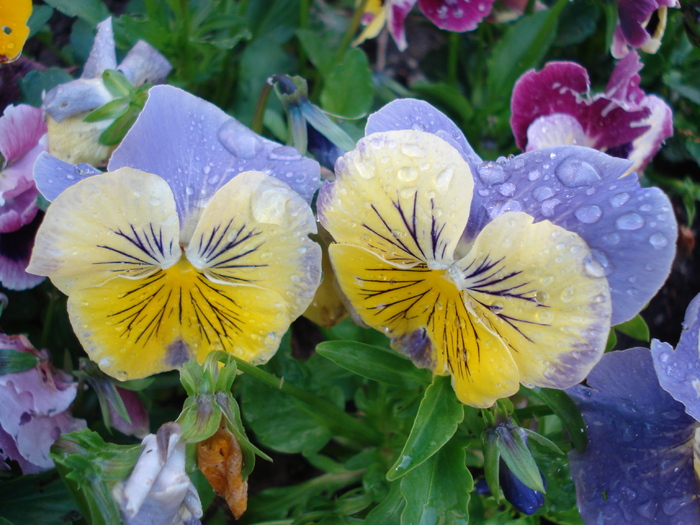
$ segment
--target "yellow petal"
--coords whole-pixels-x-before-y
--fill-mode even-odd
[[[363,17],[363,23],[366,16],[369,15],[370,21],[358,37],[354,40],[352,45],[356,46],[368,39],[375,38],[382,30],[386,22],[386,15],[387,17],[386,7],[382,5],[382,0],[368,0]]]
[[[364,248],[336,243],[330,247],[331,258],[341,287],[365,323],[396,339],[422,328],[426,328],[436,354],[427,358],[435,373],[443,375],[452,374],[455,391],[462,402],[476,407],[489,407],[497,398],[510,396],[518,390],[518,372],[510,353],[500,339],[492,334],[479,320],[469,313],[465,306],[465,298],[445,270],[430,270],[424,263],[409,269],[388,263]]]
[[[96,166],[100,166],[108,160],[116,146],[106,146],[99,143],[99,136],[115,121],[109,120],[94,122],[85,122],[84,118],[90,112],[85,112],[66,118],[59,123],[47,116],[47,128],[49,143],[49,153],[59,159],[72,164],[86,163]]]
[[[452,261],[454,250],[467,223],[474,184],[471,170],[456,149],[435,135],[413,130],[401,130],[373,134],[359,141],[356,148],[339,159],[336,165],[336,182],[322,191],[318,204],[320,220],[337,242],[364,246],[387,261],[405,265],[414,265],[425,261],[431,269],[446,268]]]
[[[520,380],[523,384],[557,388],[564,388],[580,382],[602,355],[609,330],[611,307],[608,283],[601,268],[594,260],[586,243],[577,235],[545,221],[533,224],[533,217],[521,212],[510,212],[497,217],[480,232],[467,256],[456,263],[455,280],[463,279],[462,286],[470,299],[467,303],[494,333],[501,337],[510,350],[520,373]]]
[[[211,351],[224,350],[250,362],[266,360],[276,351],[279,341],[289,325],[289,313],[286,304],[277,293],[257,287],[213,283],[183,258],[176,265],[141,279],[114,278],[101,286],[77,289],[69,297],[68,308],[74,330],[88,354],[105,372],[122,380],[139,378],[178,367],[192,357],[201,363]]]
[[[10,62],[18,58],[29,35],[29,30],[27,23],[32,11],[32,4],[31,0],[10,0],[0,3],[0,63]]]
[[[320,282],[321,248],[309,238],[309,234],[316,233],[316,223],[310,208],[299,195],[282,182],[261,172],[245,172],[235,177],[218,191],[204,209],[186,250],[186,257],[213,282],[230,285],[251,285],[274,292],[285,304],[286,314],[290,316],[289,323],[303,313],[310,303]]]
[[[58,196],[49,208],[37,235],[28,271],[37,275],[49,276],[59,289],[69,296],[74,290],[100,285],[119,276],[129,279],[141,278],[173,265],[180,258],[181,250],[178,243],[179,224],[172,192],[166,182],[157,176],[129,168],[123,168],[114,172],[90,177],[68,188]]]

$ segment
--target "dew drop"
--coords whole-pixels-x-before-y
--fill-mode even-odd
[[[649,237],[649,241],[653,248],[660,249],[668,245],[668,240],[664,234],[658,232],[653,234]]]
[[[581,207],[576,210],[574,214],[579,221],[586,224],[593,224],[599,221],[602,215],[602,211],[600,207],[595,205]]]
[[[435,184],[441,191],[445,191],[449,185],[453,177],[455,169],[455,165],[452,165],[447,167],[438,174],[435,178]]]
[[[610,233],[610,234],[603,235],[602,240],[606,243],[613,246],[619,244],[619,243],[621,239],[620,235],[617,233]]]
[[[249,159],[254,157],[262,150],[263,146],[262,141],[248,130],[243,127],[243,125],[233,119],[223,123],[219,130],[217,136],[219,141],[227,151],[240,158]]]
[[[204,175],[208,175],[210,173],[211,169],[211,165],[208,164],[204,166],[203,171]]]
[[[569,286],[563,290],[561,294],[561,301],[567,303],[572,301],[574,297],[574,290],[575,292],[574,286]]]
[[[610,200],[611,205],[615,208],[617,208],[625,204],[630,199],[630,195],[627,193],[623,192],[615,195]]]
[[[287,193],[278,188],[271,188],[262,192],[253,200],[252,209],[253,215],[257,221],[268,224],[270,223],[280,225],[285,221],[286,217],[285,211],[288,198]]]
[[[555,194],[554,190],[547,186],[541,186],[532,191],[532,195],[539,203],[554,196]]]
[[[601,178],[596,169],[590,164],[575,158],[568,158],[559,164],[555,171],[557,177],[566,187],[578,187],[590,185],[600,180]]]
[[[562,202],[558,199],[554,198],[555,199],[549,199],[542,202],[541,207],[541,212],[543,216],[548,217],[552,217],[554,214],[554,208]]]
[[[493,162],[485,162],[477,168],[477,172],[482,182],[487,186],[491,186],[495,184],[505,182],[506,176],[502,166],[500,164]]]
[[[624,230],[638,230],[644,226],[644,220],[638,213],[632,212],[624,215],[620,217],[616,220],[616,225],[619,229]]]
[[[418,173],[413,167],[405,166],[398,169],[397,175],[399,179],[405,182],[412,182],[416,180],[418,176]]]
[[[533,170],[528,173],[528,179],[531,181],[535,181],[541,178],[542,173],[538,170]]]
[[[298,160],[302,158],[298,151],[294,148],[290,146],[283,146],[275,149],[271,151],[268,155],[268,160],[287,161]]]
[[[412,158],[423,157],[426,155],[425,150],[419,146],[415,144],[407,143],[401,144],[401,152],[405,155]]]
[[[501,185],[498,189],[499,193],[504,196],[507,197],[513,196],[514,192],[515,194],[516,186],[513,184],[508,182]]]
[[[185,191],[187,195],[192,195],[195,193],[195,189],[191,186],[187,186]]]

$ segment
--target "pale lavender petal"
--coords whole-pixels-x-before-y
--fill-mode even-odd
[[[164,56],[148,43],[140,39],[133,48],[128,53],[124,59],[119,65],[118,68],[135,87],[140,87],[146,84],[159,84],[164,82],[167,76],[172,69],[172,65]]]
[[[41,222],[40,214],[37,214],[34,220],[29,224],[15,231],[8,233],[0,233],[0,282],[6,288],[13,290],[25,290],[35,287],[46,278],[26,273],[34,243],[36,232]]]
[[[403,51],[407,48],[407,44],[405,32],[405,19],[417,0],[389,0],[387,3],[387,26],[399,50]]]
[[[93,78],[77,79],[57,86],[48,91],[44,97],[42,108],[45,114],[60,123],[65,119],[82,112],[93,110],[116,98],[107,90],[101,78]]]
[[[27,105],[22,104],[17,106],[8,106],[0,119],[0,153],[4,158],[4,163],[0,168],[5,168],[8,164],[12,164],[25,155],[36,146],[42,136],[46,131],[46,125],[43,121],[41,110]]]
[[[481,160],[468,143],[462,131],[444,114],[426,102],[415,99],[399,99],[391,102],[369,116],[365,131],[366,135],[378,132],[410,129],[432,133],[445,140],[458,150],[464,159],[470,162],[480,162]]]
[[[115,47],[115,43],[111,16],[97,25],[97,33],[89,56],[84,67],[81,77],[84,79],[101,78],[103,72],[108,69],[116,69],[117,65]]]
[[[474,30],[485,17],[489,15],[495,0],[418,0],[419,7],[424,14],[438,27],[449,31],[462,32],[470,31]]]
[[[156,86],[149,91],[149,97],[141,114],[118,148],[113,153],[108,166],[109,172],[124,167],[131,167],[158,175],[166,180],[173,190],[181,223],[185,224],[188,217],[196,215],[218,189],[239,173],[253,170],[262,171],[283,181],[309,202],[319,185],[320,168],[317,162],[301,156],[294,148],[284,146],[259,136],[209,102],[171,86]]]
[[[675,399],[684,405],[687,413],[700,421],[700,294],[693,299],[688,307],[683,324],[683,330],[675,352],[671,345],[653,339],[651,349],[654,361],[654,365],[661,387]]]
[[[605,525],[644,525],[662,523],[678,523],[697,524],[700,508],[696,497],[698,486],[693,467],[692,439],[696,421],[685,413],[682,406],[661,389],[656,378],[650,352],[642,347],[605,354],[587,378],[588,386],[577,386],[567,390],[583,413],[587,428],[588,446],[583,455],[574,451],[569,454],[572,477],[576,486],[578,508],[585,523]]]
[[[90,176],[103,172],[87,164],[83,164],[73,165],[60,160],[54,157],[48,153],[44,152],[38,156],[33,168],[33,177],[39,191],[48,201],[52,201],[62,192],[70,186]]]
[[[32,170],[33,164],[40,153],[46,150],[47,145],[46,134],[35,147],[13,164],[0,173],[0,206],[3,201],[9,201],[19,196],[27,191],[36,188],[32,177]]]
[[[587,138],[581,125],[577,119],[570,115],[562,113],[555,113],[548,115],[539,117],[533,121],[527,130],[527,151],[553,146],[562,145],[576,145],[587,146],[588,142]]]
[[[594,273],[603,272],[610,284],[613,309],[612,324],[618,324],[634,317],[655,294],[666,280],[675,254],[677,223],[668,197],[657,188],[641,188],[635,174],[620,178],[629,168],[629,161],[608,156],[592,149],[573,146],[561,146],[529,152],[501,162],[485,162],[476,166],[475,189],[470,219],[464,237],[466,242],[472,241],[487,222],[507,211],[523,211],[533,216],[536,221],[547,220],[579,235],[586,241],[601,269],[594,265],[588,269]]]
[[[517,80],[511,99],[511,126],[518,147],[525,150],[527,146],[527,132],[529,127],[538,117],[564,113],[573,116],[580,124],[587,138],[587,144],[599,150],[604,150],[630,143],[647,129],[641,122],[649,115],[649,109],[637,107],[629,111],[622,107],[619,102],[601,95],[588,97],[589,80],[586,70],[579,65],[571,62],[550,62],[539,72],[532,70],[527,72]]]

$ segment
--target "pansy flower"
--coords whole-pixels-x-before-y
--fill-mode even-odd
[[[354,44],[359,44],[365,40],[376,37],[386,24],[391,35],[400,51],[404,51],[407,47],[404,23],[408,14],[417,1],[420,9],[426,17],[432,21],[439,28],[455,32],[465,32],[474,30],[485,17],[489,15],[495,0],[369,0],[361,21],[366,27]]]
[[[3,2],[0,5],[0,64],[10,62],[18,58],[26,41],[29,36],[29,29],[27,22],[32,12],[32,4],[31,0],[14,0],[11,2]]]
[[[611,52],[614,57],[621,58],[625,56],[630,52],[630,48],[639,49],[648,53],[656,53],[660,46],[667,22],[667,8],[680,8],[680,0],[618,0],[618,19],[611,46]]]
[[[308,204],[319,182],[319,165],[292,149],[261,138],[211,104],[172,86],[157,86],[151,89],[145,108],[110,160],[108,173],[96,175],[43,155],[34,169],[40,191],[52,202],[39,231],[30,267],[33,273],[50,276],[54,284],[69,297],[68,308],[73,328],[90,357],[107,373],[119,379],[137,378],[178,367],[192,357],[201,362],[211,350],[225,350],[253,363],[264,362],[274,353],[288,325],[306,309],[320,280],[320,248],[308,236],[316,231],[315,219]]]
[[[393,102],[369,118],[366,138],[336,163],[336,182],[323,184],[318,200],[319,219],[335,240],[329,251],[341,287],[364,322],[392,337],[394,347],[441,375],[451,374],[457,396],[464,403],[482,408],[517,391],[520,383],[562,389],[580,381],[600,358],[610,325],[632,318],[658,290],[667,277],[675,251],[676,223],[668,198],[658,189],[641,189],[635,175],[620,179],[630,163],[587,148],[566,146],[542,149],[494,162],[481,162],[453,122],[428,104],[413,99]]]
[[[617,157],[626,158],[634,162],[629,171],[641,171],[659,150],[664,140],[673,135],[672,109],[659,97],[645,94],[639,86],[640,78],[638,73],[643,66],[636,52],[632,52],[618,63],[603,94],[589,95],[590,81],[585,68],[573,62],[550,62],[539,72],[532,70],[520,77],[514,86],[511,102],[511,125],[517,146],[522,150],[528,151],[552,145],[575,144],[595,148]]]
[[[643,525],[661,523],[700,523],[699,487],[694,465],[699,445],[698,422],[689,414],[697,414],[699,405],[696,390],[685,407],[665,391],[664,383],[672,382],[671,394],[680,389],[690,390],[678,382],[679,375],[691,374],[697,377],[700,366],[697,335],[698,326],[696,298],[693,326],[695,341],[681,341],[673,357],[668,356],[669,349],[654,350],[654,359],[647,348],[635,348],[606,354],[588,376],[586,384],[567,390],[581,410],[586,422],[588,444],[585,453],[570,452],[569,456],[572,476],[575,483],[579,510],[585,524]]]
[[[25,271],[29,261],[36,231],[41,219],[36,201],[38,194],[32,175],[32,167],[38,155],[46,149],[46,126],[42,119],[41,110],[27,105],[8,106],[0,120],[0,185],[0,282],[4,287],[14,290],[22,290],[31,288],[43,281],[43,277],[30,274]]]
[[[42,106],[48,125],[50,153],[60,159],[72,163],[84,163],[98,165],[106,161],[114,148],[97,142],[100,136],[115,119],[86,122],[84,120],[88,113],[117,98],[107,87],[103,80],[103,73],[107,70],[119,70],[133,86],[137,88],[149,84],[157,84],[164,81],[171,69],[170,63],[154,48],[144,41],[139,41],[117,66],[112,20],[109,18],[97,25],[98,30],[93,46],[80,78],[55,87],[46,93]]]
[[[40,360],[36,366],[22,372],[0,375],[0,470],[9,470],[9,465],[5,462],[9,459],[17,461],[24,474],[39,472],[53,468],[53,462],[49,457],[50,447],[61,434],[86,428],[85,420],[73,418],[70,413],[70,407],[74,400],[77,392],[77,384],[69,375],[54,368],[47,360],[47,356],[35,349],[26,337],[20,335],[12,336],[0,334],[0,347],[21,352],[31,353]]]

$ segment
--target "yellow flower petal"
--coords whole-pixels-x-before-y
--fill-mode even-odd
[[[72,164],[87,163],[97,167],[104,164],[110,157],[116,146],[106,146],[99,143],[99,136],[115,121],[109,120],[94,122],[85,122],[84,118],[90,112],[84,112],[73,116],[66,118],[59,123],[50,117],[46,118],[49,144],[49,153],[59,159]]]
[[[10,62],[18,58],[29,35],[29,30],[27,23],[32,11],[32,4],[31,0],[11,0],[0,3],[0,63]]]
[[[368,39],[375,38],[381,31],[386,23],[387,13],[386,8],[381,0],[368,0],[363,16],[363,24],[366,17],[371,20],[366,26],[359,36],[354,40],[352,45],[356,46]]]
[[[49,277],[61,291],[69,295],[75,290],[100,285],[119,276],[129,279],[140,278],[175,264],[182,254],[178,243],[179,225],[173,194],[167,183],[157,176],[129,168],[123,168],[114,172],[90,177],[70,187],[57,197],[49,208],[38,232],[28,272]]]
[[[423,327],[427,330],[435,351],[430,364],[435,372],[442,375],[452,374],[455,391],[462,402],[473,406],[490,407],[496,399],[514,394],[519,388],[517,366],[503,342],[484,326],[482,322],[466,309],[464,293],[459,290],[445,270],[429,270],[424,263],[408,269],[388,263],[364,248],[336,243],[330,247],[331,257],[340,285],[364,322],[396,339]]]
[[[507,344],[520,372],[520,380],[523,384],[557,388],[569,387],[583,379],[602,354],[607,338],[611,312],[611,306],[608,283],[601,268],[593,259],[586,243],[577,235],[545,221],[533,224],[533,217],[521,212],[510,212],[497,217],[480,232],[467,256],[455,264],[455,277],[471,300],[467,302],[478,317]]]
[[[282,182],[261,172],[245,172],[235,177],[218,191],[204,209],[186,250],[186,256],[194,267],[202,271],[211,281],[221,284],[241,284],[252,285],[272,291],[285,303],[289,322],[301,315],[310,303],[320,280],[321,248],[308,237],[317,231],[315,219],[310,208],[299,195]],[[273,309],[273,302],[267,308]]]
[[[323,224],[338,242],[366,247],[387,261],[405,265],[414,265],[425,261],[431,269],[446,268],[453,260],[454,250],[467,223],[474,184],[470,168],[455,149],[435,135],[413,130],[401,130],[373,134],[359,141],[356,148],[339,159],[336,165],[337,180],[318,202],[319,215]]]

